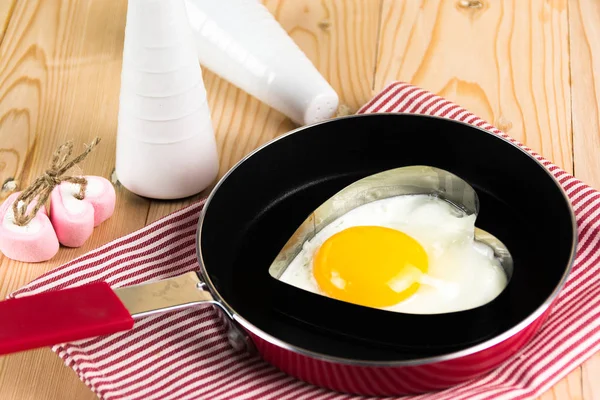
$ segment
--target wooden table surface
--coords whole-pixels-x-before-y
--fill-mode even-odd
[[[266,5],[337,91],[346,110],[354,111],[387,83],[399,79],[424,87],[466,107],[595,187],[600,189],[600,139],[599,116],[600,76],[600,3],[596,0],[458,0],[430,1],[408,0],[266,0]],[[89,142],[96,134],[104,141],[82,166],[84,173],[113,178],[122,46],[127,5],[125,0],[0,0],[0,173],[0,201],[9,195],[13,178],[21,189],[47,167],[52,150],[63,141]],[[252,148],[294,127],[287,118],[204,69],[204,78],[220,151],[220,171],[221,175]],[[117,204],[114,216],[99,227],[81,249],[61,248],[57,256],[47,263],[27,264],[0,257],[0,298],[55,267],[105,243],[133,231],[199,198],[176,201],[151,201],[133,195],[116,182]],[[43,349],[0,358],[0,399],[91,399],[95,397],[49,349]],[[544,394],[541,399],[600,399],[600,354],[596,355]]]

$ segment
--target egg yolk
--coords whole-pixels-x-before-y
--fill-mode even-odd
[[[413,295],[419,288],[418,280],[421,273],[427,273],[428,259],[425,250],[415,239],[400,231],[390,228],[375,226],[355,226],[336,233],[325,241],[315,255],[313,266],[313,274],[321,290],[333,298],[360,305],[379,308],[393,305]]]

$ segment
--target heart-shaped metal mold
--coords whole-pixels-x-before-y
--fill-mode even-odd
[[[473,215],[477,216],[479,209],[479,201],[476,191],[465,181],[459,177],[449,172],[438,168],[427,166],[410,166],[385,171],[363,178],[347,186],[331,197],[310,214],[306,220],[300,225],[281,250],[269,268],[269,273],[274,279],[279,279],[293,260],[301,252],[304,243],[311,240],[324,228],[343,215],[360,206],[377,200],[404,195],[425,195],[434,196],[450,203],[461,210],[468,216]],[[476,227],[474,234],[474,240],[490,247],[494,252],[494,257],[498,260],[509,281],[513,272],[513,261],[508,249],[501,241],[491,234],[481,229]]]

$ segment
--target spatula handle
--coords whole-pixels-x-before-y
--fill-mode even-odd
[[[5,354],[113,333],[133,328],[134,321],[128,311],[106,282],[97,282],[73,288],[54,291],[0,302],[0,354]]]

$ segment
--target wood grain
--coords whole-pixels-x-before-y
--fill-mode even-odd
[[[581,368],[578,368],[557,383],[551,388],[538,398],[538,400],[583,400],[582,385]]]
[[[571,65],[573,116],[573,141],[576,176],[595,187],[600,189],[600,114],[599,110],[600,90],[600,31],[600,3],[593,0],[578,0],[569,3],[571,54],[572,58]]]
[[[569,46],[566,1],[533,0],[529,1],[404,1],[384,0],[376,79],[376,89],[393,80],[407,81],[439,94],[465,107],[528,145],[567,170],[572,171],[572,155],[568,50]]]
[[[569,15],[570,37],[572,101],[574,168],[575,176],[596,188],[600,190],[600,74],[600,3],[594,0],[576,0],[569,2]],[[588,400],[600,399],[600,354],[596,354],[582,365],[582,375],[583,399]]]
[[[600,354],[597,354],[583,364],[582,370],[582,374],[583,398],[585,400],[593,400],[600,399],[600,383],[598,379],[600,376]]]
[[[5,0],[0,3],[0,44],[1,44],[9,22],[12,14],[12,11],[15,5],[16,0]]]
[[[0,397],[4,400],[24,400],[61,399],[92,400],[98,397],[81,382],[71,368],[64,365],[63,361],[47,349],[23,353],[0,359]]]

